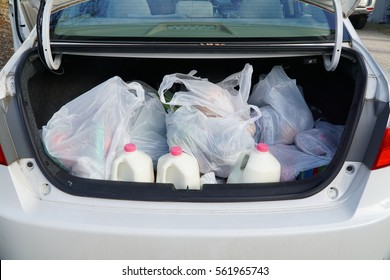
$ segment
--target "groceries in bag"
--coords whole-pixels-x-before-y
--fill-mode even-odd
[[[125,145],[123,151],[119,153],[115,160],[113,161],[111,175],[111,180],[121,181],[140,182],[154,182],[154,174],[152,158],[143,152],[138,150],[135,144],[130,143]]]
[[[270,145],[279,144],[292,144],[297,133],[313,128],[314,123],[312,114],[301,93],[295,81],[289,78],[281,66],[275,66],[268,75],[253,87],[252,93],[249,98],[248,102],[259,107],[262,115],[256,122],[258,132],[256,140]]]
[[[314,128],[309,130],[304,131],[297,134],[294,141],[296,146],[302,151],[308,154],[318,156],[325,157],[332,160],[340,141],[344,129],[344,125],[334,125],[330,123],[323,121],[317,121]]]
[[[168,151],[168,146],[166,140],[165,111],[157,95],[137,82],[125,83],[121,78],[116,76],[104,82],[69,102],[54,114],[42,131],[42,136],[46,151],[57,163],[68,170],[73,175],[86,178],[97,179],[110,179],[113,160],[126,143],[135,143],[139,149],[151,156],[156,165],[159,157]]]
[[[257,144],[255,149],[243,152],[240,156],[237,162],[227,180],[227,183],[255,183],[278,182],[280,181],[281,170],[281,166],[278,160],[270,153],[268,149],[268,145],[263,143]]]
[[[328,165],[330,161],[330,159],[323,157],[310,155],[303,152],[294,145],[277,144],[270,146],[270,150],[273,155],[277,158],[281,165],[281,181],[284,182],[296,180],[297,177],[301,172]]]
[[[239,158],[244,161],[249,157],[241,158],[242,152],[253,148],[255,141],[263,139],[270,143],[289,143],[289,145],[271,145],[271,149],[282,165],[281,180],[286,181],[294,180],[299,173],[327,165],[333,157],[343,130],[343,126],[334,126],[325,122],[317,122],[312,130],[312,118],[308,117],[309,110],[295,82],[289,79],[280,66],[276,67],[254,87],[253,94],[249,97],[251,81],[252,65],[246,64],[243,70],[228,77],[221,82],[215,84],[206,79],[194,76],[195,73],[165,75],[158,92],[141,81],[126,83],[117,77],[108,80],[68,103],[57,112],[43,129],[43,140],[48,154],[60,165],[76,176],[95,179],[107,179],[133,181],[141,181],[121,172],[122,168],[132,168],[128,161],[123,161],[118,165],[114,164],[117,155],[123,153],[123,146],[130,142],[136,145],[138,152],[142,151],[151,158],[155,171],[159,159],[169,151],[169,146],[180,146],[184,152],[194,156],[203,179],[202,183],[216,183],[229,177],[228,182],[249,182],[252,175],[244,168],[237,170],[235,164]],[[181,84],[180,91],[169,92],[174,84]],[[248,105],[248,98],[257,105]],[[297,119],[297,113],[302,117],[301,123]],[[169,107],[168,112],[164,109],[164,105]],[[255,122],[258,127],[255,135]]]
[[[165,76],[159,88],[160,99],[166,105],[175,106],[175,110],[170,110],[166,118],[167,130],[167,141],[170,146],[179,146],[186,152],[194,155],[199,164],[200,172],[204,174],[214,172],[217,177],[227,178],[241,152],[254,146],[255,121],[261,116],[258,108],[247,104],[251,83],[251,77],[253,70],[252,65],[246,64],[243,70],[228,77],[219,83],[215,84],[205,79],[194,76],[195,71],[186,75],[179,73]],[[185,90],[175,92],[171,100],[166,100],[165,93],[175,84],[181,84],[185,86]],[[251,118],[251,111],[255,112]]]
[[[156,183],[173,183],[176,189],[182,189],[199,190],[201,186],[200,181],[200,175],[198,163],[195,158],[191,155],[184,153],[180,146],[175,146],[171,148],[171,149],[169,154],[163,155],[158,161],[157,170],[157,174]]]
[[[54,114],[42,131],[44,144],[49,155],[62,165],[69,169],[71,173],[76,176],[94,179],[109,179],[109,175],[111,171],[111,164],[116,155],[117,146],[123,147],[128,140],[126,136],[126,128],[137,109],[141,107],[144,100],[144,89],[138,84],[126,84],[120,77],[113,77],[64,105],[59,111]],[[120,143],[125,138],[126,142]]]
[[[300,132],[296,136],[294,141],[296,145],[287,145],[279,144],[270,146],[270,151],[278,160],[281,164],[281,181],[290,181],[298,179],[304,179],[319,173],[322,172],[332,159],[340,142],[344,127],[340,125],[334,125],[327,122],[317,121],[315,124],[315,128]]]
[[[149,155],[152,159],[154,168],[156,169],[158,159],[163,155],[169,152],[169,148],[166,136],[166,113],[163,105],[160,101],[158,95],[157,90],[142,81],[133,81],[140,84],[145,89],[145,100],[140,108],[136,112],[135,116],[131,119],[131,123],[127,128],[127,132],[130,137],[131,142],[137,145],[137,149]]]

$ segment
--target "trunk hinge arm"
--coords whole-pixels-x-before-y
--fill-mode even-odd
[[[39,9],[38,14],[37,26],[38,48],[39,55],[42,61],[46,66],[49,70],[54,71],[58,70],[61,64],[62,54],[54,55],[54,60],[52,53],[50,43],[50,19],[53,2],[53,0],[41,0]]]
[[[329,55],[324,54],[323,57],[325,69],[328,71],[333,71],[337,68],[340,58],[343,39],[343,14],[341,5],[340,0],[333,0],[333,4],[335,9],[335,45],[333,51],[331,59]]]

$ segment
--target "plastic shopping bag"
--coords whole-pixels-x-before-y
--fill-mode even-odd
[[[193,155],[198,161],[201,173],[215,172],[216,176],[226,178],[230,172],[241,152],[254,146],[253,136],[255,131],[254,121],[260,117],[258,107],[247,105],[253,69],[248,63],[241,72],[231,75],[221,82],[216,84],[196,76],[194,71],[187,75],[181,74],[174,74],[165,76],[159,90],[160,98],[163,103],[172,106],[180,106],[175,110],[171,110],[167,117],[167,138],[169,146],[180,145],[184,151]],[[181,84],[185,86],[185,90],[176,92],[171,100],[167,101],[164,93],[175,84]],[[251,109],[256,112],[251,118]]]
[[[270,152],[278,159],[281,164],[281,181],[288,181],[295,180],[299,173],[323,167],[329,164],[333,157],[339,144],[344,128],[344,126],[331,124],[323,121],[317,121],[315,124],[315,128],[304,131],[297,134],[294,141],[296,145],[287,145],[279,144],[270,146]]]
[[[179,73],[168,75],[164,77],[159,89],[160,98],[162,103],[173,106],[193,106],[197,108],[207,116],[212,117],[224,117],[229,116],[248,107],[247,103],[251,85],[251,77],[253,70],[252,65],[246,64],[243,70],[228,77],[219,83],[216,84],[209,81],[207,79],[194,76],[197,71],[192,71],[188,74],[181,74]],[[171,100],[167,101],[165,97],[165,92],[171,88],[175,84],[181,84],[185,86],[185,90],[176,92]],[[249,118],[250,111],[248,109],[247,116]],[[239,86],[238,90],[235,88]]]
[[[137,148],[149,155],[152,159],[155,170],[156,171],[158,159],[163,155],[169,153],[169,149],[167,141],[166,130],[166,113],[164,108],[159,99],[157,91],[142,81],[137,81],[145,90],[145,100],[142,105],[142,106],[136,109],[135,115],[132,119],[127,129],[128,134],[131,142],[136,144]]]
[[[335,153],[341,138],[345,126],[338,125],[334,125],[327,122],[321,121],[315,122],[315,128],[305,131],[298,133],[295,138],[295,143],[298,148],[302,151],[308,154],[312,155],[325,157],[329,159],[332,159]]]
[[[255,145],[254,140],[248,126],[253,123],[254,119],[244,121],[239,117],[208,117],[201,111],[194,107],[181,107],[167,116],[167,137],[169,146],[181,146],[184,151],[195,156],[198,162],[201,173],[215,172],[216,176],[225,178],[229,175],[231,170],[242,151],[249,149]]]
[[[295,180],[301,172],[328,165],[331,159],[324,157],[312,155],[303,152],[294,145],[277,144],[275,145],[269,146],[269,152],[277,158],[281,165],[281,181],[285,182]]]
[[[311,112],[297,86],[295,81],[290,79],[286,74],[281,66],[275,66],[267,76],[254,86],[248,102],[259,107],[263,117],[256,121],[256,125],[259,131],[257,141],[266,143],[270,145],[277,144],[292,144],[297,133],[312,128],[314,124]]]
[[[149,136],[147,130],[152,129],[164,135],[164,131],[155,128],[152,117],[147,115],[146,110],[156,110],[157,105],[151,95],[146,93],[141,84],[134,82],[127,84],[119,77],[113,77],[66,104],[57,112],[53,116],[43,128],[42,135],[45,147],[49,155],[72,174],[76,176],[95,179],[110,179],[111,165],[118,151],[122,150],[124,145],[135,140],[140,150],[145,149],[141,143],[146,138],[153,138],[154,135]],[[160,102],[161,112],[165,111]],[[160,123],[164,129],[164,119]],[[144,126],[143,120],[149,125]],[[164,142],[160,138],[159,142]]]

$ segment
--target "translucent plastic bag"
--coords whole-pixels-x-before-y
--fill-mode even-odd
[[[218,183],[216,179],[215,174],[214,172],[211,172],[207,173],[201,176],[200,181],[201,186],[203,186],[205,184],[216,184]]]
[[[253,124],[254,118],[244,121],[239,117],[226,117],[224,118],[208,117],[201,111],[194,107],[181,107],[167,116],[167,137],[169,146],[181,146],[183,150],[194,155],[198,162],[201,173],[215,172],[216,176],[226,178],[230,172],[241,152],[254,146],[254,140],[250,131],[248,125]]]
[[[334,125],[324,121],[320,121],[315,123],[315,128],[305,131],[298,133],[295,138],[295,143],[298,148],[302,151],[308,154],[317,156],[321,156],[330,159],[332,159],[335,153],[341,138],[343,132],[344,126],[338,125]]]
[[[161,129],[160,124],[165,130],[164,119],[158,114],[159,125],[153,123],[155,119],[145,111],[152,110],[154,114],[159,104],[160,111],[164,112],[162,104],[154,102],[159,99],[150,94],[146,94],[147,98],[145,100],[145,90],[139,83],[135,82],[127,84],[119,77],[113,77],[63,106],[49,121],[47,125],[43,127],[42,135],[46,150],[59,164],[68,169],[71,174],[81,177],[96,179],[109,179],[112,163],[118,151],[123,149],[124,144],[134,141],[140,149],[147,153],[153,152],[143,146],[146,138],[151,138],[156,135],[148,130],[156,131],[158,135],[165,136],[165,131]],[[159,142],[167,141],[160,138]]]
[[[126,128],[131,142],[136,144],[138,149],[149,155],[152,159],[155,170],[156,170],[158,159],[163,155],[169,152],[166,133],[166,113],[164,108],[159,99],[157,91],[148,85],[140,81],[139,82],[145,90],[145,100],[140,108],[136,110],[135,115],[131,120],[130,125]]]
[[[258,106],[263,115],[256,123],[260,132],[256,141],[266,143],[270,145],[277,144],[289,144],[293,143],[296,134],[301,131],[307,130],[313,127],[314,122],[311,112],[297,86],[295,81],[290,79],[286,74],[281,66],[275,66],[269,74],[255,85],[249,98],[249,103]]]
[[[295,180],[299,174],[301,172],[328,165],[331,159],[323,157],[307,154],[303,152],[294,145],[288,145],[279,144],[275,145],[269,146],[269,152],[277,158],[281,165],[281,181],[285,182]]]
[[[241,152],[254,146],[253,136],[255,131],[254,121],[259,118],[260,112],[256,106],[247,105],[251,81],[252,67],[247,63],[243,71],[230,76],[218,84],[214,84],[205,79],[194,76],[195,71],[187,75],[181,74],[174,74],[165,76],[159,90],[160,98],[163,103],[173,106],[182,106],[175,110],[171,110],[167,117],[167,137],[169,146],[177,145],[182,147],[185,152],[193,154],[198,161],[201,173],[215,172],[216,176],[226,178],[230,173],[231,169]],[[177,91],[169,103],[163,94],[176,83],[183,84],[187,91]],[[256,112],[251,119],[251,108]],[[239,86],[238,91],[234,88]]]
[[[248,108],[248,100],[251,84],[251,76],[254,68],[249,64],[246,64],[243,70],[228,77],[217,84],[210,82],[206,79],[194,76],[197,71],[192,71],[188,74],[182,74],[178,73],[164,76],[158,92],[162,103],[173,106],[193,106],[197,108],[207,116],[212,117],[226,117],[230,116],[238,111],[242,111],[243,109],[247,109],[247,113],[246,117],[249,118],[250,112]],[[171,100],[167,102],[164,93],[171,88],[175,84],[181,84],[185,86],[185,90],[176,92]],[[239,86],[238,90],[235,89]]]
[[[256,142],[266,143],[270,145],[277,143],[289,144],[291,137],[297,133],[295,127],[291,126],[287,119],[283,115],[279,113],[271,106],[267,105],[260,108],[261,118],[256,121],[256,130],[255,139],[259,140]]]

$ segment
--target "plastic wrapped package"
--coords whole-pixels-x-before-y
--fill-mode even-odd
[[[136,143],[140,149],[149,154],[161,149],[164,145],[165,140],[164,109],[157,97],[145,92],[144,88],[137,81],[128,84],[118,77],[113,77],[66,104],[57,112],[52,117],[42,131],[43,142],[48,153],[51,157],[64,167],[68,169],[70,173],[76,176],[95,179],[109,179],[111,171],[111,165],[118,151],[122,150],[125,144],[131,142]],[[147,143],[154,142],[154,146],[148,149]],[[159,136],[156,144],[155,135]],[[166,144],[166,150],[160,152],[165,153],[168,148]],[[153,112],[148,114],[149,109]],[[135,135],[133,140],[131,134]]]
[[[218,84],[212,83],[205,79],[193,75],[197,72],[193,71],[187,75],[179,73],[165,76],[159,88],[160,99],[165,104],[172,106],[181,106],[170,111],[167,117],[167,137],[169,146],[177,145],[182,147],[183,151],[193,154],[198,161],[201,173],[215,172],[216,176],[226,178],[230,173],[231,169],[242,151],[254,147],[254,141],[253,137],[255,130],[254,121],[259,118],[260,113],[257,107],[248,105],[247,101],[249,94],[253,69],[248,63],[241,72],[233,74]],[[163,94],[175,84],[183,84],[186,90],[176,92],[168,103]],[[251,108],[256,112],[251,118]]]
[[[264,116],[255,122],[259,130],[257,141],[266,143],[270,145],[277,144],[292,144],[297,133],[307,130],[312,128],[314,124],[311,112],[294,80],[290,79],[286,74],[281,66],[275,66],[267,76],[259,81],[259,83],[254,86],[248,102],[259,107]]]

